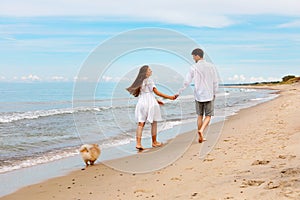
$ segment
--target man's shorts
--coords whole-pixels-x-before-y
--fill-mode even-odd
[[[196,115],[205,116],[203,115],[208,116],[214,116],[214,100],[206,102],[201,102],[195,101],[196,112],[198,114]]]

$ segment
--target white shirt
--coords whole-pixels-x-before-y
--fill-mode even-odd
[[[199,60],[196,64],[192,65],[189,72],[187,74],[184,81],[183,86],[178,92],[179,95],[189,86],[192,81],[193,79],[194,81],[194,96],[196,101],[203,102],[211,101],[213,100],[218,88],[218,75],[214,65],[204,60]]]

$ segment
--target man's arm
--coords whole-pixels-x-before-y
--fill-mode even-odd
[[[191,67],[185,78],[185,80],[184,80],[182,88],[179,89],[177,94],[179,94],[176,96],[181,95],[182,92],[189,86],[192,81],[194,77],[194,71],[193,67]]]
[[[214,75],[213,86],[213,90],[214,98],[216,94],[219,86],[219,78],[215,65],[214,67]]]

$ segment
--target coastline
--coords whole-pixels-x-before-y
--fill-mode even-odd
[[[203,158],[199,159],[199,152],[204,145],[209,143],[198,144],[195,139],[189,148],[180,158],[170,165],[162,169],[152,172],[140,174],[124,173],[110,168],[102,164],[98,164],[85,170],[76,170],[64,176],[50,179],[41,183],[25,187],[12,194],[5,196],[0,199],[99,199],[143,199],[147,198],[154,199],[221,199],[260,198],[269,199],[277,197],[289,199],[296,199],[300,197],[300,169],[298,165],[300,158],[299,144],[300,140],[300,127],[297,120],[300,116],[297,112],[300,106],[299,99],[300,88],[299,84],[265,87],[263,88],[281,90],[279,98],[248,108],[240,110],[237,114],[229,117],[225,122],[221,135],[215,148]],[[195,132],[187,132],[181,136],[191,135]],[[250,86],[246,88],[254,88]]]

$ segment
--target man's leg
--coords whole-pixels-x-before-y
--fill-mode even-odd
[[[201,131],[200,130],[203,124],[203,117],[204,111],[204,107],[203,103],[196,101],[195,102],[196,112],[198,116],[197,121],[197,126],[198,130],[197,132],[199,136],[199,140],[198,138],[199,143],[202,143],[203,141],[203,135]]]
[[[204,119],[204,121],[202,121],[203,117],[201,116],[202,117],[198,117],[198,127],[199,143],[201,143],[206,140],[203,135],[204,132],[206,128],[210,122],[211,116],[206,116]],[[199,126],[200,123],[199,122],[200,118],[201,120],[201,125]]]
[[[199,131],[202,133],[204,133],[204,132],[206,128],[209,124],[211,119],[211,116],[205,116],[204,120],[201,127],[200,127]]]
[[[203,116],[202,115],[198,115],[197,123],[198,129],[199,131],[201,129],[203,122]]]
[[[211,102],[206,102],[204,105],[205,117],[200,128],[199,130],[198,128],[199,137],[199,141],[200,143],[204,141],[205,140],[203,136],[203,134],[205,130],[209,124],[211,119],[211,116],[214,115],[214,101],[209,101]]]

